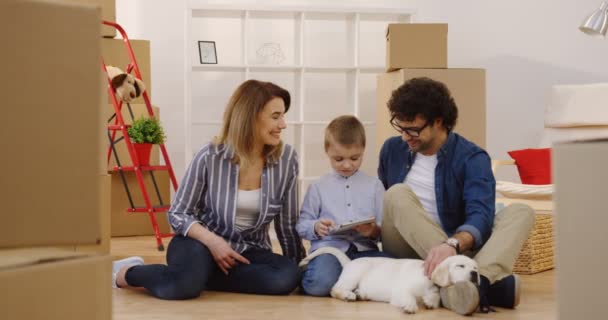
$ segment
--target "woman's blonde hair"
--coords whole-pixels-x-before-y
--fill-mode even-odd
[[[279,98],[283,100],[285,107],[285,112],[289,111],[290,103],[290,95],[288,91],[270,82],[264,82],[256,80],[247,80],[238,87],[231,97],[224,112],[223,123],[219,136],[215,138],[214,143],[219,144],[226,144],[234,149],[235,154],[232,160],[244,167],[253,160],[255,156],[253,153],[257,135],[257,119],[266,104],[274,98]],[[265,145],[263,150],[265,158],[269,158],[273,161],[277,161],[281,155],[282,151],[283,143],[281,142],[276,146]]]

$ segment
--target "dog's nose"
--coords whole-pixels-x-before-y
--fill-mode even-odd
[[[471,280],[474,284],[478,284],[478,272],[474,271],[471,271]]]
[[[134,92],[131,92],[130,94],[131,98],[135,98],[136,97]]]

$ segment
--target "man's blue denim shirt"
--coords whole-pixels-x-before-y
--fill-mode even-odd
[[[437,154],[438,161],[435,171],[435,186],[438,214],[444,231],[449,236],[461,231],[469,232],[474,238],[474,249],[480,249],[491,235],[495,214],[495,179],[491,169],[491,161],[487,152],[458,134],[450,132],[446,141]],[[410,150],[408,144],[402,140],[401,135],[386,140],[380,152],[378,175],[386,190],[398,183],[403,183],[415,159],[416,154]]]

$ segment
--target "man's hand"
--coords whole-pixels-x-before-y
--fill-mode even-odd
[[[321,219],[315,223],[314,228],[315,233],[320,237],[324,237],[328,235],[330,231],[330,230],[335,224],[332,220],[328,219]]]
[[[226,274],[228,274],[228,270],[237,265],[239,261],[240,263],[250,264],[250,261],[245,258],[232,249],[230,246],[222,237],[216,236],[213,240],[208,243],[207,246],[211,252],[215,261],[221,270]]]
[[[431,249],[425,260],[423,265],[424,267],[424,274],[430,279],[433,272],[436,267],[444,260],[449,257],[457,254],[456,249],[449,245],[444,243],[436,246]]]
[[[377,238],[380,232],[379,228],[376,224],[375,222],[371,222],[371,223],[359,225],[353,228],[357,232],[364,237],[369,238]]]

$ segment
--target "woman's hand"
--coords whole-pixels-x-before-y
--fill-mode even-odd
[[[315,223],[314,228],[316,234],[320,237],[324,237],[328,235],[330,231],[331,228],[335,225],[333,221],[329,219],[321,219]]]
[[[194,223],[190,228],[187,234],[187,236],[199,241],[209,249],[215,261],[221,270],[226,274],[228,274],[228,270],[237,264],[237,261],[246,264],[250,264],[250,262],[231,248],[229,244],[221,237],[204,227],[198,223]]]
[[[237,265],[239,261],[240,263],[250,264],[250,261],[245,258],[231,248],[229,244],[221,237],[216,235],[213,239],[206,244],[212,254],[215,261],[221,270],[226,274],[228,274],[228,270]]]
[[[369,238],[373,238],[373,239],[377,238],[380,232],[380,229],[375,222],[371,222],[371,223],[359,225],[355,227],[354,226],[354,230],[364,237]]]

